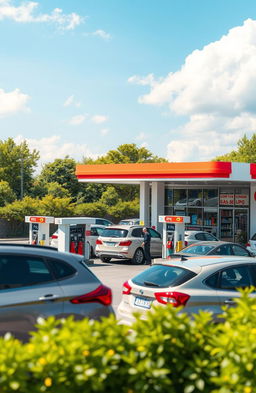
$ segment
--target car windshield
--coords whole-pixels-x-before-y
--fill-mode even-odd
[[[139,286],[154,287],[165,288],[163,287],[177,286],[187,281],[196,275],[195,273],[191,271],[184,268],[175,266],[159,265],[155,265],[148,269],[147,269],[133,278],[132,282]]]
[[[123,238],[127,236],[128,232],[128,230],[119,228],[105,228],[102,233],[101,236],[102,237],[110,237]]]
[[[252,240],[254,240],[255,242],[256,238],[256,234],[254,234],[251,239]]]
[[[182,250],[182,254],[190,254],[205,255],[209,253],[209,252],[215,248],[215,246],[207,245],[200,245],[195,244],[187,247]]]

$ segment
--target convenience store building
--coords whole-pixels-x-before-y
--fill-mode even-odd
[[[158,221],[159,215],[183,215],[190,216],[190,224],[186,224],[188,229],[209,231],[222,240],[235,241],[241,241],[241,237],[246,242],[256,231],[256,164],[221,162],[192,162],[190,163],[146,163],[124,164],[86,165],[77,165],[76,176],[80,182],[87,182],[117,184],[136,184],[140,186],[140,218],[145,224],[154,226],[161,231],[161,225]]]

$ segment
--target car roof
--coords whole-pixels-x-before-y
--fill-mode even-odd
[[[184,256],[178,257],[178,254],[176,258],[161,259],[161,258],[153,260],[153,265],[167,265],[174,266],[183,267],[196,272],[197,273],[204,267],[212,265],[220,265],[224,263],[240,263],[238,262],[245,263],[256,263],[256,258],[253,262],[253,258],[249,257],[233,256],[201,256],[189,257],[188,259]]]
[[[119,224],[117,225],[113,225],[104,227],[107,229],[120,229],[125,230],[123,229],[129,230],[131,228],[142,228],[145,226],[141,225],[133,224],[127,225],[123,225]]]
[[[204,245],[215,246],[226,244],[233,244],[231,245],[235,244],[239,245],[241,244],[231,242],[221,241],[218,240],[214,241],[202,241],[194,243],[186,247],[186,248],[188,247]]]

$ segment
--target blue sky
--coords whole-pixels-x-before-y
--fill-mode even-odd
[[[228,152],[235,147],[238,139],[245,133],[249,136],[256,131],[256,1],[248,0],[122,0],[48,0],[38,1],[0,0],[0,40],[1,44],[0,79],[0,140],[12,137],[18,142],[26,139],[31,147],[41,151],[41,163],[68,155],[80,161],[83,156],[97,157],[123,143],[134,143],[145,146],[155,154],[165,157],[172,161],[203,161]]]

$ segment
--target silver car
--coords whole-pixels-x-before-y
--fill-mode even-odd
[[[144,252],[142,244],[144,240],[143,230],[143,226],[137,225],[117,225],[115,226],[110,226],[105,228],[99,237],[96,242],[96,255],[104,262],[110,262],[111,258],[131,260],[133,264],[142,264],[145,259]],[[147,228],[151,236],[150,252],[152,257],[158,257],[162,255],[162,243],[161,234],[152,228]]]
[[[29,331],[33,330],[36,322],[39,317],[45,318],[51,315],[60,318],[71,315],[80,319],[86,317],[94,319],[109,315],[113,310],[111,305],[112,299],[111,289],[105,286],[101,282],[86,265],[82,256],[66,253],[62,253],[47,247],[23,245],[1,244],[0,249],[0,335],[10,332],[22,340],[27,339]]]
[[[197,242],[202,241],[218,241],[219,239],[212,234],[208,232],[204,231],[189,230],[185,230],[184,238],[185,244],[185,246],[188,246]]]
[[[244,288],[256,285],[256,259],[248,257],[222,257],[216,256],[188,258],[188,259],[183,256],[176,259],[159,259],[156,263],[133,278],[126,281],[123,285],[123,291],[122,300],[118,307],[118,312],[121,322],[130,325],[134,319],[133,312],[140,312],[142,318],[146,318],[146,313],[150,311],[155,305],[164,306],[171,303],[175,307],[184,307],[180,310],[189,313],[196,313],[200,310],[212,311],[214,319],[222,311],[221,307],[225,305],[231,306],[235,304],[233,298],[240,297],[240,293],[236,288]]]

